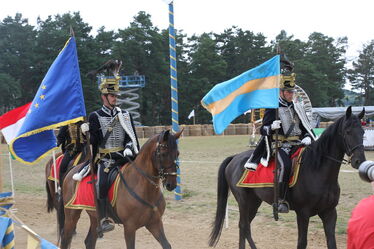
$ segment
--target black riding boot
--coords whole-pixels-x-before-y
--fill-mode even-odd
[[[278,212],[281,213],[288,213],[289,211],[289,204],[286,200],[286,194],[288,190],[288,183],[282,182],[280,182],[279,185],[279,196],[280,198],[278,202]]]
[[[98,230],[99,235],[100,234],[111,231],[114,229],[114,225],[112,221],[107,216],[107,199],[105,198],[101,199],[97,199],[98,207],[100,221],[100,225],[97,230]]]

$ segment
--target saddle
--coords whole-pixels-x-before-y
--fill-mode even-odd
[[[238,182],[236,186],[241,187],[253,188],[272,187],[274,186],[274,179],[275,161],[273,157],[268,164],[267,168],[260,163],[255,171],[245,170],[242,176]],[[289,185],[290,188],[294,186],[297,182],[300,164],[305,147],[300,147],[293,153],[291,157],[292,161],[292,167],[290,180]]]

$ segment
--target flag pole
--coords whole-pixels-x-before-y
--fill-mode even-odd
[[[75,37],[75,34],[73,29],[71,25],[70,26],[70,35],[71,37]]]
[[[275,152],[274,161],[275,165],[274,174],[274,197],[273,210],[273,214],[275,221],[278,221],[279,217],[278,212],[278,200],[279,196],[278,179],[279,166],[278,163],[278,129],[276,129],[275,132]],[[280,119],[279,118],[279,112],[277,107],[276,112],[276,120]]]
[[[276,222],[279,218],[278,210],[279,192],[279,187],[278,182],[279,180],[278,175],[279,171],[278,156],[278,129],[276,129],[275,132],[275,152],[274,161],[275,165],[274,174],[274,191],[273,216]],[[275,119],[278,120],[279,120],[279,108],[276,108],[276,115]],[[277,44],[277,54],[279,55],[281,54],[281,50],[279,44]]]
[[[178,95],[177,74],[176,51],[175,31],[174,28],[174,14],[173,1],[170,1],[168,5],[169,5],[169,42],[170,64],[170,73],[171,95],[171,107],[172,131],[175,133],[179,131],[179,127],[178,104]],[[174,192],[175,194],[175,200],[181,200],[182,198],[181,188],[180,184],[181,184],[179,164],[179,159],[177,159],[177,186]]]

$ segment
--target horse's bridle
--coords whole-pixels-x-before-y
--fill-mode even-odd
[[[161,133],[159,141],[157,144],[157,146],[155,152],[156,163],[158,164],[158,167],[156,167],[158,171],[158,176],[156,176],[162,180],[163,180],[168,176],[177,176],[177,172],[178,166],[176,159],[171,166],[167,167],[164,166],[162,162],[161,155],[161,149],[168,149],[168,146],[169,145],[160,143],[160,141],[162,137],[163,133],[162,135]],[[174,167],[176,168],[176,171],[174,172],[164,172],[167,170]]]
[[[363,146],[361,147],[365,146],[361,143],[362,144],[358,144],[354,146],[351,149],[349,146],[346,141],[345,136],[346,138],[345,134],[342,135],[343,139],[343,142],[345,147],[346,153],[349,156],[347,157],[352,157],[354,150],[355,150],[360,147]]]

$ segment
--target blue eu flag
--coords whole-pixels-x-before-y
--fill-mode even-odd
[[[10,143],[10,149],[16,159],[26,164],[32,164],[36,162],[44,156],[51,150],[56,147],[56,138],[52,129],[82,120],[86,114],[78,61],[75,38],[71,37],[67,42],[49,69],[40,86],[26,116],[23,124],[15,139]]]

